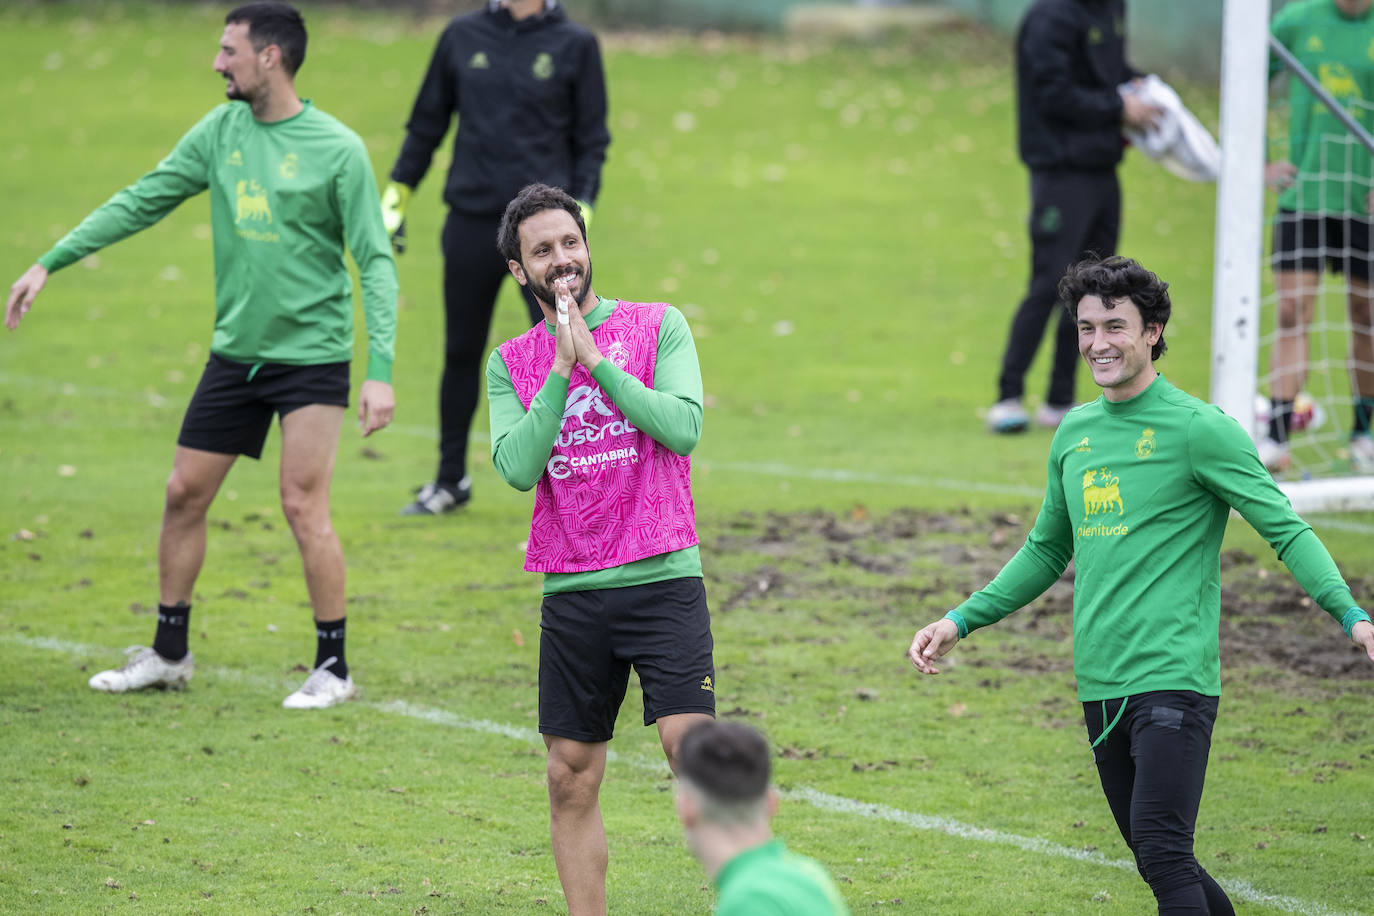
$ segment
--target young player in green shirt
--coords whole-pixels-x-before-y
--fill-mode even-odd
[[[716,916],[849,916],[850,911],[824,867],[816,861],[792,852],[771,833],[770,821],[778,806],[778,793],[769,785],[771,762],[767,741],[755,730],[739,723],[711,722],[694,726],[682,739],[679,752],[676,806],[690,848],[718,889]]]
[[[1058,292],[1077,322],[1080,352],[1104,394],[1069,413],[1052,440],[1046,497],[1026,542],[988,586],[916,634],[907,654],[919,672],[937,674],[934,662],[973,630],[998,621],[1043,593],[1074,560],[1074,670],[1102,786],[1121,832],[1158,901],[1159,913],[1233,913],[1225,894],[1193,856],[1193,835],[1220,692],[1219,639],[1219,553],[1230,510],[1234,508],[1265,537],[1302,586],[1374,660],[1374,625],[1359,607],[1323,545],[1276,487],[1245,431],[1222,411],[1176,389],[1155,370],[1171,308],[1166,284],[1130,258],[1080,261],[1061,281]]]
[[[185,415],[167,488],[159,550],[160,599],[157,632],[152,647],[137,650],[123,668],[98,673],[89,680],[94,689],[110,692],[186,684],[195,668],[187,643],[191,597],[205,554],[207,509],[239,454],[258,458],[275,412],[282,430],[281,487],[283,509],[300,549],[317,630],[316,664],[306,683],[283,702],[289,709],[331,706],[356,694],[345,658],[345,563],[330,517],[329,490],[342,418],[348,401],[353,340],[352,285],[344,257],[345,245],[359,266],[370,358],[359,396],[359,422],[365,436],[389,424],[395,411],[391,379],[397,288],[396,271],[365,146],[355,133],[296,94],[293,75],[304,60],[307,36],[300,14],[286,3],[261,2],[230,11],[213,68],[225,78],[228,101],[205,116],[157,167],[92,213],[15,282],[6,303],[6,324],[13,330],[31,307],[49,274],[155,223],[187,198],[209,190],[214,244],[216,317],[208,364]]]

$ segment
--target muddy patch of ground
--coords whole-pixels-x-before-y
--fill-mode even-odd
[[[710,587],[714,614],[727,614],[788,600],[855,608],[855,616],[887,618],[886,622],[908,624],[916,610],[929,609],[932,618],[987,583],[1020,546],[1033,519],[1010,514],[898,510],[879,518],[858,507],[841,515],[818,511],[789,514],[743,512],[729,519],[702,547],[713,558]],[[1286,571],[1272,572],[1245,551],[1229,550],[1222,554],[1221,647],[1223,668],[1274,668],[1309,677],[1374,680],[1374,665],[1343,635],[1338,625],[1307,596]],[[1073,566],[1035,603],[996,625],[1001,632],[1024,632],[1062,643],[1063,651],[1050,650],[1019,657],[1018,667],[1044,671],[1070,670]],[[1354,578],[1349,582],[1357,600],[1368,606],[1374,582]]]

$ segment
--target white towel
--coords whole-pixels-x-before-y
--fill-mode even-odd
[[[1186,107],[1172,88],[1153,73],[1141,79],[1124,84],[1121,89],[1160,109],[1162,113],[1153,129],[1144,132],[1134,128],[1123,128],[1123,134],[1137,147],[1178,177],[1193,181],[1216,181],[1221,163],[1221,152],[1217,143],[1208,131]]]

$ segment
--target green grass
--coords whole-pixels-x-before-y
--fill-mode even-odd
[[[720,710],[765,728],[777,748],[776,779],[789,793],[776,829],[833,870],[857,913],[1143,913],[1154,904],[1133,872],[1052,852],[1090,849],[1112,864],[1129,858],[1097,788],[1073,692],[1062,613],[1041,605],[967,643],[946,675],[918,680],[902,657],[912,632],[984,580],[1016,545],[1040,498],[1048,434],[991,440],[981,430],[1009,318],[1026,281],[1026,174],[1015,159],[1008,46],[992,36],[956,32],[880,49],[618,37],[606,40],[614,138],[591,243],[602,294],[676,302],[693,321],[709,400],[694,478],[717,647]],[[441,327],[438,199],[445,153],[413,202],[398,341],[396,425],[365,444],[346,428],[334,488],[335,521],[349,558],[350,655],[365,701],[311,716],[279,709],[312,655],[299,559],[276,504],[276,434],[262,462],[239,462],[213,509],[209,561],[198,584],[191,643],[201,667],[186,694],[98,696],[83,681],[152,634],[161,494],[181,413],[206,358],[212,287],[206,200],[191,201],[158,226],[54,277],[19,333],[0,335],[0,764],[8,791],[0,816],[0,910],[55,913],[565,912],[547,840],[542,745],[534,734],[538,583],[519,569],[531,498],[503,485],[476,443],[474,504],[453,519],[403,520],[395,512],[433,467]],[[222,94],[210,66],[223,16],[219,8],[57,4],[0,10],[0,148],[7,219],[0,275],[13,277],[94,206],[153,164]],[[1289,911],[1373,914],[1371,680],[1317,675],[1298,657],[1286,666],[1248,661],[1229,667],[1198,837],[1198,857],[1220,879],[1296,900]],[[610,842],[613,913],[707,913],[713,896],[681,842],[661,756],[630,692],[602,796]],[[389,167],[437,28],[307,6],[313,41],[299,88],[365,137],[380,175]],[[1172,282],[1176,312],[1162,369],[1186,390],[1207,392],[1214,189],[1180,182],[1133,154],[1124,166],[1124,248]],[[1051,852],[810,804],[804,790],[1049,843]],[[1369,517],[1314,519],[1343,569],[1368,575]],[[1308,611],[1277,618],[1279,634],[1312,628],[1343,653],[1340,629]],[[1227,543],[1261,558],[1244,572],[1280,570],[1266,546],[1240,522]],[[517,333],[523,309],[506,289],[492,338]],[[951,521],[900,537],[887,522],[906,513]],[[845,542],[815,532],[829,514],[858,533]],[[1184,86],[1185,98],[1215,124],[1216,98]],[[1043,359],[1029,376],[1032,395],[1046,382]],[[1242,912],[1284,911],[1251,901]]]

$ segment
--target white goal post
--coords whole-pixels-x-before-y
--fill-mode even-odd
[[[1222,161],[1217,190],[1210,399],[1249,430],[1255,429],[1261,331],[1261,274],[1264,268],[1264,166],[1266,143],[1270,0],[1226,0],[1223,15],[1219,130]],[[1298,512],[1374,510],[1374,476],[1349,476],[1279,482]]]

